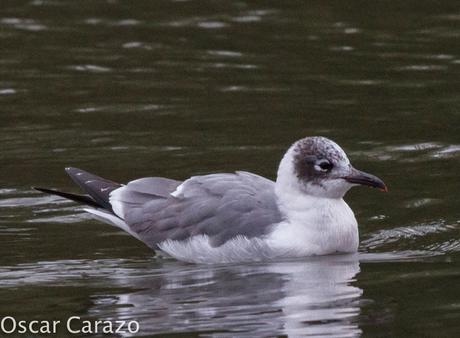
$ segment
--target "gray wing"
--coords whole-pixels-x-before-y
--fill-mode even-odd
[[[126,222],[131,231],[135,232],[142,241],[152,248],[156,248],[156,244],[168,239],[175,240],[184,240],[196,235],[209,235],[211,245],[220,246],[230,239],[240,235],[250,238],[262,236],[269,233],[272,225],[280,222],[282,218],[276,202],[274,187],[274,182],[257,175],[245,172],[238,172],[233,174],[217,174],[193,177],[183,183],[176,181],[159,178],[147,178],[131,182],[125,186],[112,192],[110,200],[115,214]]]

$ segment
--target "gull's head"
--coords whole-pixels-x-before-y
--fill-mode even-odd
[[[358,185],[365,185],[377,188],[383,191],[387,191],[387,188],[382,180],[375,176],[356,169],[351,164],[347,156],[340,146],[334,142],[324,137],[307,137],[294,143],[287,152],[282,160],[278,171],[277,188],[284,190],[298,191],[302,193],[319,197],[342,198],[351,187]]]

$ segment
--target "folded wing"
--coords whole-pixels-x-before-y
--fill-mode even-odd
[[[150,247],[156,248],[158,244],[166,240],[173,240],[182,241],[197,235],[208,235],[211,246],[219,246],[237,236],[244,236],[248,238],[263,236],[270,231],[271,226],[282,220],[276,201],[273,182],[260,176],[245,172],[238,172],[233,174],[217,174],[193,177],[182,183],[177,181],[161,178],[145,178],[131,182],[124,186],[111,192],[109,201],[115,215],[122,219],[136,236]]]

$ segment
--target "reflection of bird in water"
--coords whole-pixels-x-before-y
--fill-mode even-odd
[[[69,175],[89,195],[77,195],[41,188],[37,189],[87,204],[93,208],[86,210],[105,222],[118,226],[143,242],[153,249],[162,251],[180,260],[205,263],[242,261],[329,254],[338,252],[347,253],[358,251],[358,228],[354,214],[342,198],[353,185],[361,184],[379,188],[386,191],[386,186],[378,177],[354,169],[343,150],[335,143],[323,137],[308,137],[294,143],[285,154],[280,164],[276,182],[248,172],[196,176],[182,182],[164,178],[153,177],[140,179],[121,185],[75,168],[66,168]]]
[[[359,264],[356,255],[347,256],[327,256],[313,259],[305,264],[297,264],[291,268],[288,274],[290,278],[283,288],[285,295],[277,303],[282,309],[285,320],[283,332],[290,337],[307,336],[350,337],[360,336],[361,331],[355,321],[360,312],[358,300],[362,294],[362,289],[350,284],[359,271]],[[285,271],[285,264],[276,264],[275,269],[280,273]]]
[[[124,280],[122,276],[114,277],[119,283],[141,291],[116,295],[116,302],[108,305],[114,297],[110,296],[105,302],[103,298],[90,310],[89,315],[107,318],[113,317],[139,320],[142,334],[151,334],[165,332],[206,332],[208,336],[225,337],[250,337],[284,335],[294,337],[310,335],[315,336],[351,337],[358,336],[361,331],[357,325],[356,318],[360,312],[361,289],[351,284],[359,270],[359,262],[356,254],[315,257],[292,261],[222,266],[185,266],[169,261],[164,261],[159,274],[149,274]]]

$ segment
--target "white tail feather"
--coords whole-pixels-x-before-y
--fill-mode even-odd
[[[139,236],[134,232],[131,229],[122,219],[108,212],[99,209],[95,209],[85,208],[84,210],[89,213],[93,215],[93,217],[103,222],[117,227],[123,230],[131,235],[137,239],[140,240]]]

